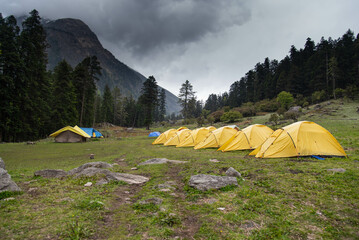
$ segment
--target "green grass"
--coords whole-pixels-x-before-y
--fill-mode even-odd
[[[4,160],[9,173],[23,191],[21,195],[10,195],[16,200],[8,201],[0,200],[0,239],[172,239],[177,236],[182,239],[359,239],[359,114],[355,112],[358,102],[351,102],[341,105],[339,100],[321,110],[315,111],[310,107],[300,119],[313,121],[328,129],[338,140],[346,150],[349,158],[327,158],[323,161],[309,158],[258,159],[246,156],[250,151],[229,152],[223,153],[210,149],[200,150],[152,145],[153,140],[143,136],[118,139],[114,137],[92,142],[73,144],[58,144],[49,139],[40,141],[33,145],[18,143],[0,144],[0,156]],[[118,162],[113,171],[143,175],[150,177],[150,181],[140,187],[120,182],[112,182],[106,185],[87,187],[82,186],[89,181],[96,183],[100,178],[85,178],[45,179],[32,176],[35,171],[48,168],[69,170],[91,161],[88,156],[95,153],[95,161]],[[191,175],[200,174],[224,175],[225,169],[232,167],[241,173],[244,180],[238,179],[239,187],[229,186],[218,190],[202,192],[189,187],[187,183]],[[139,163],[155,157],[189,161],[185,164],[170,164],[139,166],[137,170],[130,170]],[[268,121],[269,115],[242,119],[251,123],[264,123]],[[162,205],[142,204],[138,202],[155,197],[163,199]],[[155,187],[169,181],[176,182],[168,193]],[[343,173],[328,172],[329,168],[343,168],[347,171]],[[219,159],[219,163],[208,162],[214,158]],[[126,159],[122,163],[117,159]],[[30,192],[30,188],[37,189]],[[9,195],[3,193],[4,198]]]

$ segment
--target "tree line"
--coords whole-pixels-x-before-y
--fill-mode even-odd
[[[122,96],[120,90],[117,86],[112,90],[106,85],[102,96],[97,88],[97,83],[101,74],[101,66],[96,56],[88,56],[73,68],[64,60],[58,63],[53,71],[46,71],[47,59],[46,48],[47,50],[46,33],[41,23],[41,19],[37,11],[33,10],[23,22],[21,31],[14,16],[3,18],[0,13],[0,141],[8,141],[6,142],[33,140],[47,137],[51,133],[67,125],[77,125],[87,127],[93,126],[97,123],[105,122],[128,127],[139,127],[148,126],[154,121],[164,121],[166,113],[166,107],[165,90],[158,87],[155,79],[152,75],[144,82],[139,99],[135,100],[132,96]]]
[[[323,36],[319,43],[315,44],[315,42],[308,37],[303,49],[298,49],[292,45],[287,56],[280,61],[265,58],[264,63],[257,63],[254,68],[248,71],[240,80],[233,83],[230,87],[229,91],[222,94],[210,94],[205,103],[204,109],[214,112],[226,106],[233,108],[244,106],[268,99],[275,99],[278,94],[283,91],[289,92],[302,104],[308,104],[318,101],[323,101],[332,98],[340,97],[344,95],[349,98],[355,98],[359,92],[359,34],[356,38],[352,31],[348,30],[343,36],[336,40],[330,38],[326,40]]]

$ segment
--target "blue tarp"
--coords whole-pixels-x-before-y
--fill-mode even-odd
[[[152,132],[147,136],[150,137],[156,137],[160,136],[161,133],[159,132]]]
[[[81,129],[87,133],[87,134],[91,136],[91,138],[98,138],[102,137],[102,134],[98,131],[93,128],[85,128],[81,127]]]

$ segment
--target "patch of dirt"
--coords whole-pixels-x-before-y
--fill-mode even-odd
[[[101,220],[97,222],[98,229],[102,229],[92,237],[95,239],[106,239],[107,231],[103,231],[106,229],[116,229],[119,224],[124,224],[119,222],[115,221],[114,217],[120,207],[124,204],[131,204],[137,201],[134,197],[141,189],[143,185],[135,184],[130,185],[126,185],[120,186],[111,194],[114,196],[108,207],[108,211],[104,214]]]
[[[178,211],[181,215],[181,228],[177,228],[174,232],[174,236],[176,236],[180,239],[192,239],[199,229],[201,225],[198,218],[191,212],[184,208],[182,201],[186,200],[185,194],[183,190],[184,188],[183,177],[179,174],[182,170],[182,166],[173,164],[174,165],[170,165],[166,174],[167,179],[176,182],[177,186],[174,192],[177,197],[174,201],[178,201],[177,204]]]
[[[301,170],[295,169],[294,169],[289,169],[289,172],[293,174],[305,173]]]

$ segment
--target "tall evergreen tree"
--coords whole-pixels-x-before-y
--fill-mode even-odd
[[[76,125],[78,120],[78,113],[76,107],[77,106],[75,88],[73,85],[72,72],[72,68],[64,59],[55,67],[54,72],[54,76],[52,96],[53,96],[52,109],[52,119],[56,119],[56,121],[53,121],[53,130],[58,129],[64,126],[71,125]]]
[[[195,92],[193,91],[193,87],[187,79],[185,82],[186,83],[183,83],[180,89],[180,92],[178,96],[179,98],[179,102],[182,107],[182,108],[181,112],[184,118],[186,119],[190,117],[189,100],[195,97]]]
[[[113,123],[114,115],[114,107],[113,109],[114,103],[113,98],[110,89],[106,83],[106,85],[104,91],[102,105],[102,117],[103,121],[111,123]]]
[[[120,88],[117,87],[117,86],[112,90],[113,102],[113,116],[114,116],[113,120],[113,124],[123,126],[125,118],[124,120],[125,115],[124,111],[123,102],[122,100]]]
[[[34,10],[30,12],[30,16],[22,23],[21,42],[21,46],[20,50],[25,68],[26,83],[24,85],[26,90],[24,103],[22,107],[23,111],[23,117],[20,121],[28,124],[29,128],[25,130],[27,134],[23,133],[26,139],[35,139],[47,136],[50,130],[50,106],[49,106],[51,94],[50,94],[50,81],[46,74],[46,68],[47,60],[46,47],[47,47],[45,30],[41,24],[41,19],[37,11]]]
[[[19,120],[22,118],[22,111],[21,107],[23,102],[24,95],[24,68],[19,49],[19,27],[14,16],[10,16],[4,19],[0,12],[0,141],[16,141],[20,140],[25,129],[23,122]]]
[[[96,91],[96,81],[100,80],[96,77],[101,74],[101,68],[96,56],[87,57],[80,63],[75,67],[74,74],[74,84],[76,89],[77,95],[78,108],[79,116],[79,120],[80,126],[88,125],[89,126],[92,124],[94,116],[94,103]]]
[[[153,121],[154,113],[156,106],[158,103],[158,86],[156,80],[153,76],[150,76],[143,84],[143,86],[141,90],[141,94],[142,94],[139,99],[139,102],[143,105],[144,111],[144,124],[149,131],[150,125]]]
[[[157,120],[162,121],[163,121],[165,117],[166,113],[166,97],[165,90],[162,88],[159,95],[159,101],[158,105],[159,119]]]

